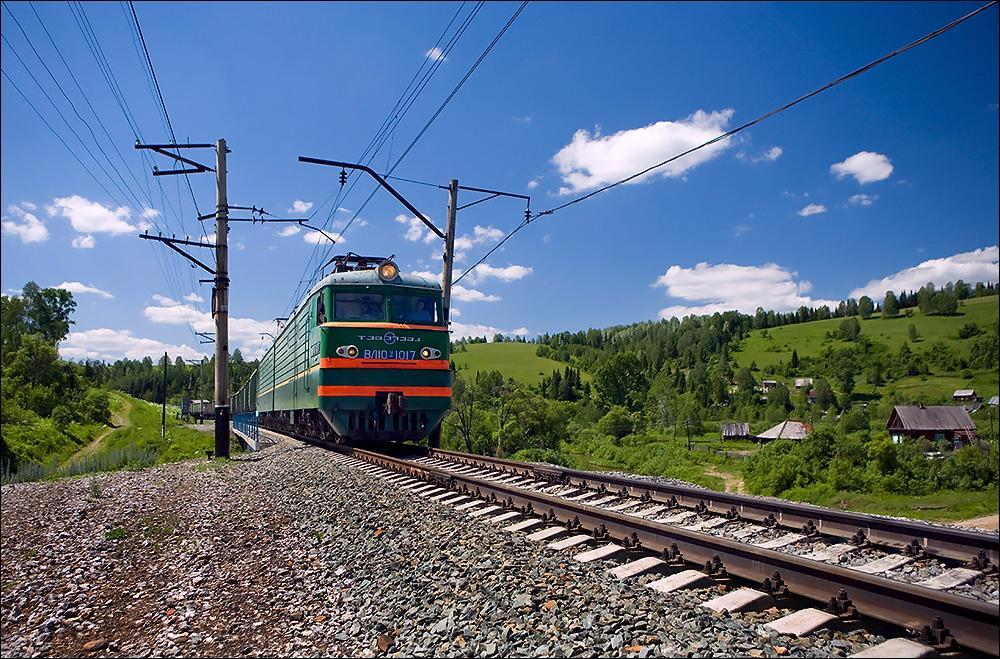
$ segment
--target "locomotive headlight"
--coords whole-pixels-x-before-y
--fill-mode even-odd
[[[336,349],[336,354],[339,356],[349,358],[354,358],[358,356],[358,348],[352,344],[348,346],[341,346]]]
[[[396,278],[399,272],[398,268],[394,262],[386,261],[379,266],[378,273],[381,280],[391,280]]]
[[[441,351],[437,349],[429,347],[425,347],[421,349],[420,354],[423,359],[433,359],[440,358],[441,354]]]

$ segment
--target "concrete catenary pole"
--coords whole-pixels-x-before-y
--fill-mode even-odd
[[[458,180],[452,179],[449,186],[449,193],[447,213],[447,223],[445,237],[445,248],[442,285],[443,291],[443,317],[446,324],[450,321],[450,305],[453,274],[455,234],[458,194]]]
[[[216,171],[217,193],[216,218],[216,273],[214,297],[214,306],[216,326],[215,339],[215,398],[214,402],[215,420],[214,432],[215,440],[215,456],[229,458],[228,356],[228,290],[229,286],[228,267],[228,209],[226,159],[227,153],[226,140],[219,139],[216,146],[217,158]]]

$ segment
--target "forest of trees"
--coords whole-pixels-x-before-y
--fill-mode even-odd
[[[109,390],[118,390],[155,403],[163,402],[164,356],[155,361],[149,357],[139,360],[121,359],[109,364],[98,360],[71,361],[59,358],[57,344],[65,338],[74,322],[72,316],[77,304],[68,290],[54,288],[41,288],[33,282],[27,282],[20,294],[0,297],[0,362],[3,368],[0,383],[0,470],[15,470],[20,463],[43,463],[50,456],[72,449],[86,441],[96,425],[111,423]],[[167,357],[167,403],[179,405],[183,398],[212,398],[214,387],[214,358],[191,364],[178,356],[172,361]],[[256,362],[246,362],[237,349],[230,358],[231,382],[243,383],[256,367]]]
[[[33,282],[27,282],[19,296],[0,296],[0,362],[2,369],[0,380],[0,469],[9,470],[22,461],[41,461],[50,454],[82,441],[85,435],[84,425],[109,423],[111,416],[108,393],[95,385],[88,377],[82,365],[60,359],[56,346],[67,334],[73,322],[71,316],[76,307],[72,294],[63,289],[41,288]]]
[[[969,322],[957,333],[964,345],[956,347],[937,341],[912,346],[913,339],[894,350],[862,333],[860,321],[879,310],[898,315],[918,306],[924,314],[954,314],[961,299],[996,294],[994,284],[970,286],[960,282],[936,289],[929,285],[915,292],[889,293],[877,305],[869,298],[843,301],[836,309],[803,309],[786,315],[760,311],[753,315],[730,312],[539,336],[536,355],[566,363],[533,387],[504,380],[500,373],[457,374],[453,410],[446,422],[444,436],[457,449],[565,463],[560,437],[571,444],[583,441],[590,451],[605,445],[641,445],[670,433],[714,434],[721,422],[734,420],[772,424],[791,417],[812,422],[823,431],[814,443],[797,444],[794,451],[782,442],[764,448],[749,465],[748,487],[759,493],[777,494],[787,488],[813,486],[919,494],[946,487],[984,487],[996,482],[996,476],[982,476],[996,460],[995,440],[989,454],[975,447],[927,467],[914,463],[908,451],[923,454],[912,445],[883,447],[887,438],[882,427],[893,405],[911,401],[888,385],[897,378],[971,369],[1000,369],[998,324],[983,328]],[[781,384],[763,397],[759,389],[760,370],[754,365],[738,367],[732,357],[752,331],[825,317],[842,319],[817,353],[802,357],[793,349],[790,361],[778,363],[776,371],[786,377],[813,377],[813,401],[807,397],[809,387],[793,391]],[[800,469],[794,465],[820,450],[823,468]],[[882,388],[881,396],[857,395],[854,391],[861,382]],[[962,480],[958,463],[970,468],[974,475]],[[584,383],[579,373],[588,372],[593,380]],[[880,455],[877,469],[866,465]]]

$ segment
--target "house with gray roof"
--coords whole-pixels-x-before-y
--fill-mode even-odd
[[[968,412],[962,406],[948,405],[929,405],[918,404],[910,406],[900,405],[895,406],[885,426],[895,444],[908,439],[925,439],[940,443],[946,442],[957,448],[972,441],[976,436],[976,427]]]
[[[953,401],[956,402],[971,403],[978,402],[980,399],[977,393],[974,389],[954,390],[953,397]]]
[[[757,435],[757,439],[762,440],[789,439],[802,440],[811,432],[812,428],[809,424],[803,422],[791,420],[786,420]]]

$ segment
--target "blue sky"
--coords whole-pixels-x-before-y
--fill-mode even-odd
[[[530,335],[726,309],[792,308],[934,281],[998,279],[998,21],[995,7],[943,36],[733,138],[661,171],[533,223],[455,290],[455,336],[519,330]],[[674,155],[845,73],[968,12],[976,3],[653,4],[535,3],[528,7],[394,172],[403,177],[529,193],[538,211]],[[11,2],[3,12],[3,69],[108,189],[106,193],[39,119],[6,78],[2,83],[2,288],[6,293],[31,279],[45,286],[71,282],[79,303],[73,332],[60,348],[69,357],[209,352],[192,333],[211,326],[203,277],[162,246],[136,238],[141,227],[201,236],[190,197],[180,177],[147,177],[148,165],[132,148],[134,137],[67,4],[35,4]],[[135,4],[172,123],[180,141],[229,140],[229,203],[261,206],[278,216],[307,218],[337,233],[359,208],[373,185],[364,180],[329,213],[338,188],[336,170],[295,162],[298,155],[356,160],[418,68],[434,63],[433,45],[456,14],[445,42],[474,7],[471,3],[320,4],[144,3]],[[232,225],[232,346],[252,352],[263,347],[258,334],[289,309],[304,272],[316,267],[309,229],[281,237],[282,225]],[[382,172],[394,161],[518,7],[516,2],[484,5],[373,161]],[[118,3],[85,4],[85,11],[143,138],[153,143],[167,138],[124,8]],[[439,272],[441,251],[389,195],[378,191],[335,250],[396,256],[404,270]],[[459,212],[459,244],[467,266],[521,220],[524,203],[499,198]],[[87,146],[111,173],[89,130],[130,185],[112,186],[15,57],[19,55]],[[396,181],[401,191],[438,224],[444,223],[445,191]],[[202,213],[214,208],[214,177],[206,173],[190,179]],[[32,51],[12,14],[87,123],[81,122]],[[43,30],[45,24],[87,98],[76,87]],[[119,160],[104,132],[106,128],[129,168]]]

